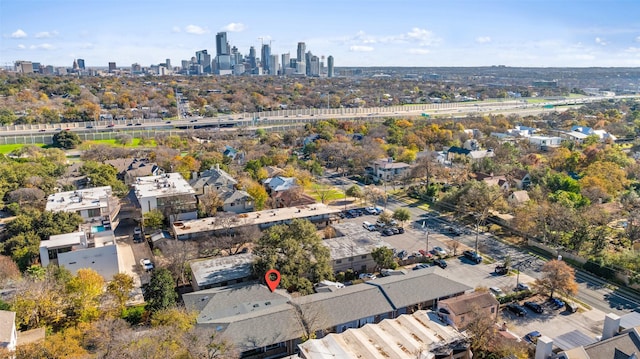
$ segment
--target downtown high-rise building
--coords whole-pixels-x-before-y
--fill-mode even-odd
[[[216,34],[216,56],[225,55],[230,55],[230,48],[229,44],[227,40],[227,33],[225,32],[220,32]]]
[[[210,73],[212,72],[211,65],[211,56],[205,48],[204,50],[198,51],[196,53],[196,63],[202,67],[202,72],[205,73]]]
[[[251,74],[252,73],[255,73],[255,70],[257,67],[256,51],[254,46],[251,46],[249,52],[248,60]]]
[[[83,59],[78,59],[76,60],[78,65],[78,66],[80,70],[85,70],[85,60]]]
[[[327,77],[331,78],[335,76],[334,71],[334,59],[332,55],[331,55],[327,57]]]
[[[261,63],[263,71],[268,72],[270,68],[271,54],[271,49],[269,44],[264,44],[262,45],[261,54]]]
[[[108,65],[108,70],[111,74],[111,72],[115,72],[116,70],[116,62],[109,62]]]
[[[282,66],[280,75],[287,75],[290,70],[290,55],[289,53],[285,53],[281,55],[281,60]]]

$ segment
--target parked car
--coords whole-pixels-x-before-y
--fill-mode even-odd
[[[509,270],[508,269],[504,264],[500,264],[495,267],[494,271],[496,274],[503,275],[507,274]]]
[[[138,234],[134,234],[133,237],[133,242],[136,243],[140,243],[144,242],[144,237],[140,233]]]
[[[432,252],[434,255],[445,256],[448,254],[444,249],[438,246],[437,246],[432,249]]]
[[[144,270],[146,271],[150,271],[154,269],[154,265],[152,261],[148,258],[144,258],[140,260],[140,263]]]
[[[418,264],[412,268],[414,269],[412,270],[418,270],[427,268],[431,267],[428,264],[424,263],[420,263]]]
[[[385,236],[391,236],[395,234],[397,234],[391,229],[393,228],[386,228],[382,230],[381,234]]]
[[[489,289],[492,294],[497,297],[497,296],[501,296],[505,294],[504,293],[500,288],[496,287],[490,287]]]
[[[525,284],[527,283],[521,283],[521,282],[517,284],[516,289],[518,291],[529,291],[530,289],[529,285]]]
[[[142,232],[141,228],[139,227],[135,227],[134,230],[134,235],[137,234],[141,234]]]
[[[544,312],[543,308],[540,304],[530,301],[526,301],[525,303],[524,301],[524,306],[534,312],[540,314]]]
[[[566,310],[571,313],[573,313],[577,312],[578,308],[578,306],[577,304],[573,302],[567,301],[565,304]]]
[[[375,274],[369,273],[362,273],[359,275],[359,279],[364,280],[373,280],[377,278]]]
[[[377,214],[377,212],[375,208],[376,207],[370,206],[365,208],[365,212],[368,214],[373,215]]]
[[[481,263],[483,259],[477,252],[469,250],[465,250],[463,253],[464,257],[474,262],[475,263]]]
[[[552,307],[554,307],[554,309],[559,309],[565,306],[565,302],[557,298],[550,298],[549,301]]]
[[[438,266],[443,269],[445,269],[447,266],[447,264],[445,260],[443,259],[436,259],[435,261],[434,259],[434,264]]]
[[[542,336],[542,334],[538,331],[532,331],[524,336],[524,340],[530,343],[535,344],[537,343],[538,338]]]
[[[508,310],[517,316],[522,317],[526,316],[527,314],[525,308],[520,305],[516,303],[511,303],[506,306],[507,310]]]
[[[423,256],[429,258],[431,258],[433,255],[425,250],[421,249],[420,248],[419,253]]]
[[[366,221],[363,222],[363,227],[368,230],[371,231],[376,231],[377,229],[377,227],[371,223]]]

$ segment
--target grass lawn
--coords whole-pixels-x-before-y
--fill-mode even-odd
[[[117,143],[115,139],[96,140],[90,141],[86,141],[82,143],[81,148],[87,148],[92,145],[97,144],[103,144],[112,146],[117,147],[126,147],[131,148],[140,146],[140,138],[133,138],[131,144],[125,145],[124,146]],[[151,139],[151,143],[144,147],[153,147],[157,146],[156,140]]]
[[[311,196],[319,202],[321,202],[324,197],[324,203],[329,203],[336,200],[341,200],[345,198],[344,192],[337,188],[333,187],[329,187],[325,185],[320,185],[316,183],[313,183],[309,186],[305,187],[305,193]]]
[[[17,149],[19,149],[25,146],[25,144],[8,144],[4,145],[0,145],[0,154],[5,154],[5,155],[10,153]],[[43,144],[34,144],[34,146],[40,147],[44,147],[47,145]]]

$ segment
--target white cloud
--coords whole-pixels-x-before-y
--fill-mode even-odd
[[[58,32],[56,31],[49,32],[47,31],[43,31],[45,32],[40,32],[35,35],[36,38],[49,38],[54,37],[58,35]]]
[[[370,52],[374,50],[374,48],[370,46],[352,45],[354,46],[350,46],[349,50],[353,52]]]
[[[23,44],[19,44],[17,47],[22,50],[26,49],[26,46]]]
[[[180,33],[181,31],[180,27],[178,26],[173,26],[172,28],[172,32],[176,33]]]
[[[409,54],[420,55],[425,55],[430,53],[431,52],[427,49],[421,48],[412,48],[407,51]]]
[[[43,44],[35,45],[31,45],[29,48],[29,49],[34,50],[52,50],[56,48],[53,45],[46,43]]]
[[[476,40],[477,43],[481,43],[482,44],[491,42],[491,37],[487,36],[479,36],[481,37],[477,37]]]
[[[596,37],[594,41],[596,42],[594,43],[604,46],[608,45],[607,44],[604,40],[599,37]]]
[[[414,27],[411,31],[400,37],[405,38],[410,41],[414,41],[418,42],[423,46],[428,46],[436,44],[440,42],[440,39],[435,36],[434,33],[428,30]]]
[[[640,42],[640,36],[637,36],[635,39],[636,42]]]
[[[223,30],[231,32],[241,32],[245,30],[246,28],[246,26],[244,24],[240,23],[231,23],[223,27]]]
[[[201,35],[209,33],[209,30],[196,25],[189,25],[185,27],[185,32],[192,34]]]
[[[27,33],[20,29],[17,30],[11,34],[11,37],[14,38],[26,38],[28,36]]]

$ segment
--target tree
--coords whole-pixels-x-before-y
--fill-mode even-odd
[[[115,194],[122,196],[126,194],[128,190],[124,183],[117,178],[117,170],[112,166],[108,164],[103,164],[93,161],[85,161],[80,169],[80,173],[86,176],[90,179],[90,185],[96,187],[107,186],[111,186]]]
[[[322,243],[322,239],[317,235],[315,225],[307,220],[293,219],[289,225],[275,225],[266,230],[257,242],[254,252],[257,258],[254,264],[254,271],[259,278],[263,277],[268,269],[278,269],[281,275],[281,286],[291,292],[297,291],[303,294],[311,294],[313,290],[312,283],[333,278],[332,269],[330,263],[329,249]]]
[[[399,208],[394,211],[392,218],[397,220],[400,221],[404,226],[404,222],[410,220],[411,216],[411,215],[408,209],[404,208]]]
[[[578,285],[575,280],[575,270],[561,260],[551,260],[543,265],[542,270],[543,276],[534,282],[534,286],[541,291],[548,292],[551,299],[556,291],[566,295],[573,295],[577,293],[578,289]]]
[[[383,200],[381,201],[386,201],[387,197],[387,195],[385,191],[372,185],[367,185],[369,186],[364,187],[363,193],[363,197],[369,202],[372,204],[376,204],[378,201]]]
[[[18,267],[14,261],[8,256],[0,255],[0,288],[4,285],[20,279],[21,275],[20,271]]]
[[[346,195],[352,197],[359,199],[363,198],[363,192],[360,186],[356,185],[352,185],[352,186],[348,188],[345,192]]]
[[[170,272],[165,268],[158,268],[153,271],[150,282],[144,285],[143,295],[146,302],[147,302],[145,308],[152,313],[175,306],[178,295],[175,290],[174,284],[174,280]]]
[[[395,262],[395,257],[393,252],[390,248],[386,247],[378,247],[371,252],[372,257],[376,263],[380,268],[396,269],[398,265],[396,261]]]
[[[114,275],[112,279],[107,286],[107,293],[111,294],[116,300],[120,313],[125,307],[126,303],[130,296],[130,294],[134,287],[133,277],[125,273],[119,273]]]
[[[163,225],[164,221],[164,214],[159,210],[155,209],[148,212],[143,215],[143,224],[146,229],[161,229]]]
[[[199,196],[198,197],[198,203],[199,209],[202,214],[207,217],[214,216],[218,210],[218,208],[223,207],[224,203],[216,191],[210,190]]]
[[[255,210],[259,211],[264,209],[266,203],[269,197],[268,193],[267,193],[265,188],[257,182],[253,181],[249,181],[246,187],[246,192],[253,198]]]
[[[103,294],[104,280],[101,275],[94,270],[89,268],[78,269],[76,276],[74,276],[66,283],[66,293],[71,302],[70,317],[81,322],[89,322],[99,318],[99,297]]]
[[[52,141],[53,141],[53,146],[56,147],[66,149],[73,149],[77,147],[82,141],[76,133],[64,130],[54,134]]]

